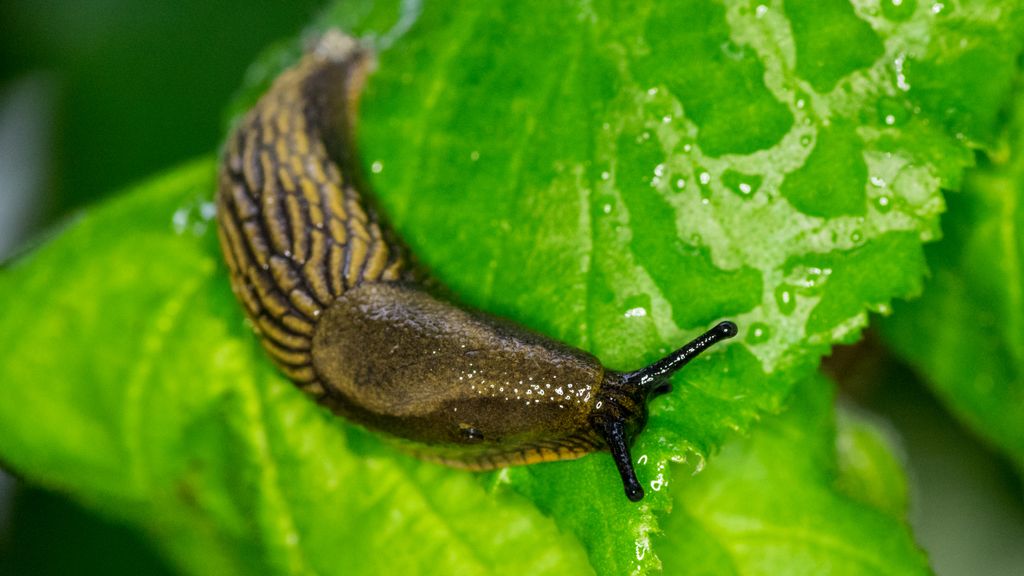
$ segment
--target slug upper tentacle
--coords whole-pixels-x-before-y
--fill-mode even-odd
[[[629,454],[629,443],[646,423],[648,398],[661,392],[672,374],[713,343],[736,334],[736,325],[726,321],[653,365],[629,374],[606,370],[595,357],[501,319],[454,305],[424,286],[428,279],[367,196],[353,141],[358,92],[372,62],[369,52],[349,37],[331,31],[296,66],[284,72],[229,136],[221,166],[217,199],[219,237],[234,290],[269,356],[292,381],[334,412],[360,424],[409,441],[416,454],[455,466],[477,469],[572,458],[607,447],[613,454],[629,499],[638,500],[644,496]]]

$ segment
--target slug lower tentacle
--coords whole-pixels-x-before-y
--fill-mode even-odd
[[[646,423],[648,398],[662,391],[672,374],[713,343],[736,334],[735,324],[724,321],[682,348],[644,369],[626,374],[605,369],[594,356],[495,317],[454,305],[426,286],[427,276],[411,261],[409,252],[387,226],[364,189],[353,140],[357,96],[372,59],[369,52],[348,36],[330,31],[297,65],[283,73],[228,138],[220,172],[217,199],[219,237],[234,289],[269,356],[292,381],[334,412],[364,426],[407,440],[415,454],[454,466],[481,470],[503,466],[573,458],[608,448],[615,459],[628,497],[635,502],[644,496],[629,454],[630,442]]]

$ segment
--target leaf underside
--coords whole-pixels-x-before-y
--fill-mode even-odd
[[[944,223],[945,238],[925,251],[933,278],[920,299],[897,307],[898,314],[882,323],[882,333],[900,355],[907,359],[927,380],[952,411],[1012,459],[1020,471],[1024,471],[1024,255],[1024,92],[1018,80],[1004,147],[966,177],[963,192],[949,196],[950,212]]]

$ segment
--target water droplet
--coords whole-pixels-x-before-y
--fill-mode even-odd
[[[832,273],[832,268],[812,267],[806,267],[804,276],[797,284],[805,289],[804,293],[814,293],[818,291]]]
[[[606,181],[610,179],[610,173],[607,171],[603,171],[600,175],[601,180]]]
[[[188,210],[185,208],[178,208],[174,213],[172,217],[173,228],[177,234],[182,234],[184,231],[188,223]]]
[[[878,119],[879,117],[886,125],[891,126],[905,122],[909,115],[906,103],[898,99],[890,97],[883,97],[878,101],[877,108]]]
[[[215,217],[216,213],[216,205],[212,202],[202,202],[199,207],[200,217],[205,221],[210,221]]]
[[[770,339],[771,333],[770,327],[766,324],[762,322],[755,322],[750,325],[747,336],[746,341],[751,344],[760,344]]]
[[[712,191],[709,185],[711,180],[711,174],[699,166],[695,166],[694,170],[697,176],[697,182],[699,186],[699,192],[704,204],[707,204],[707,200],[710,198]]]
[[[916,0],[883,0],[881,3],[882,10],[886,18],[894,21],[901,22],[910,18],[914,13],[916,6]]]
[[[863,239],[863,235],[860,230],[856,230],[851,233],[850,238],[852,242],[856,243],[860,243]]]
[[[907,80],[904,71],[904,67],[906,59],[906,54],[900,53],[894,58],[893,63],[894,69],[896,73],[897,85],[898,88],[903,91],[907,91],[911,88]]]
[[[702,453],[696,453],[698,460],[694,468],[692,475],[697,475],[704,470],[706,463],[706,459]]]
[[[647,314],[647,310],[642,307],[636,307],[630,309],[625,312],[624,316],[628,318],[639,317],[645,317]]]
[[[635,549],[636,557],[638,561],[642,561],[649,547],[649,542],[645,539],[636,541]]]
[[[683,147],[684,152],[689,153],[692,149],[692,145],[690,144],[685,144]]]
[[[666,115],[662,117],[662,122],[666,124],[671,123],[672,119],[673,119],[671,115]]]
[[[890,211],[892,207],[892,200],[890,196],[884,195],[880,195],[875,200],[875,206],[877,211],[881,213],[886,213]]]
[[[684,179],[680,178],[676,180],[675,184],[677,189],[681,190],[684,188],[686,183]]]
[[[801,146],[807,147],[810,146],[813,140],[811,135],[810,134],[806,134],[802,136],[801,135],[800,142]]]
[[[759,175],[745,174],[729,169],[722,174],[721,180],[725,187],[744,199],[749,199],[760,186],[763,178]]]
[[[886,188],[887,184],[886,180],[878,176],[872,176],[868,179],[872,185],[878,188]]]
[[[934,3],[931,8],[931,12],[934,14],[939,14],[945,7],[946,6],[942,3]]]
[[[612,210],[611,204],[607,204],[607,203],[602,206],[602,210],[604,214],[609,214]]]
[[[649,96],[653,96],[657,95],[658,91],[657,87],[652,87],[647,90],[648,97]]]
[[[776,288],[774,293],[777,305],[779,309],[783,314],[788,315],[792,313],[795,309],[796,305],[795,289],[790,285],[783,283]]]
[[[371,165],[371,169],[372,173],[378,174],[382,172],[383,168],[383,166],[382,162],[378,160],[379,161],[374,161]]]
[[[760,4],[755,9],[755,14],[756,18],[762,18],[766,14],[768,10],[767,6]]]

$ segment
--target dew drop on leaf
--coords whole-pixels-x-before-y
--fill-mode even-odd
[[[882,12],[885,17],[892,21],[905,21],[913,15],[916,7],[916,0],[883,0],[881,3]]]
[[[795,288],[783,282],[775,290],[775,297],[778,308],[783,314],[788,315],[792,313],[795,309],[796,305]]]
[[[732,170],[727,170],[722,176],[722,182],[728,189],[743,199],[750,199],[760,186],[762,179],[761,175],[753,175],[745,174]]]
[[[890,211],[892,207],[892,200],[890,196],[886,195],[881,195],[874,199],[875,209],[880,213],[886,213]]]
[[[765,342],[771,338],[771,330],[768,324],[761,322],[755,322],[750,325],[748,331],[746,341],[751,344],[759,344]]]
[[[710,198],[712,191],[710,187],[711,176],[709,172],[700,167],[698,165],[695,169],[699,185],[701,198],[705,200]]]
[[[877,106],[877,114],[878,120],[889,126],[904,123],[911,114],[904,101],[891,97],[883,97],[879,99]]]

